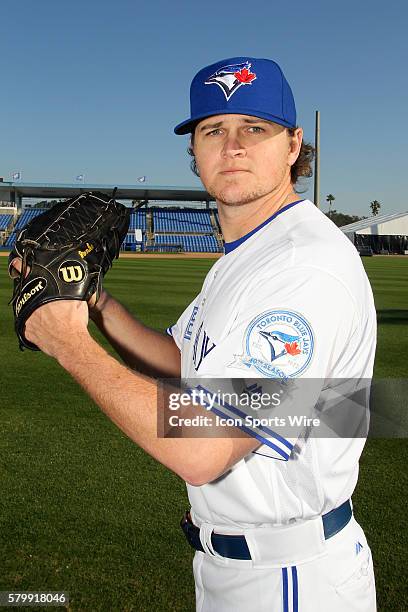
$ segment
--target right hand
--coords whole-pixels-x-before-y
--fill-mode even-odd
[[[94,293],[88,301],[89,314],[92,319],[93,314],[98,314],[102,311],[103,304],[108,294],[102,289],[97,305],[96,304],[96,293]],[[10,274],[11,278],[15,278],[21,274],[22,264],[22,259],[19,257],[15,257],[10,264]],[[30,267],[27,267],[26,276],[30,273]]]

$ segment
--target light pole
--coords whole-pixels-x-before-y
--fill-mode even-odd
[[[320,111],[316,111],[315,118],[315,156],[314,179],[314,202],[317,208],[320,208]]]

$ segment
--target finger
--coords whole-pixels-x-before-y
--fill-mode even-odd
[[[22,262],[21,258],[20,258],[15,257],[11,262],[9,268],[10,275],[12,278],[18,276],[21,272]]]
[[[97,301],[97,293],[95,292],[90,298],[88,301],[88,304],[89,308],[93,308],[95,305]]]
[[[9,266],[9,273],[11,278],[15,278],[19,276],[21,274],[22,266],[22,259],[19,257],[15,257],[11,262]],[[25,277],[29,274],[31,268],[27,266]]]

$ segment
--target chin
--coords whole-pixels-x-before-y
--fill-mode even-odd
[[[214,189],[209,192],[216,200],[231,206],[238,206],[247,204],[265,195],[258,190],[249,188],[245,189],[236,187],[224,188]]]
[[[235,198],[226,196],[221,194],[219,197],[216,197],[217,201],[218,201],[227,206],[236,206],[236,207],[245,205],[253,201],[255,198],[249,195]]]
[[[241,180],[242,181],[230,181],[228,185],[220,181],[207,186],[206,187],[208,192],[218,201],[225,203],[225,204],[238,206],[249,202],[259,197],[258,190],[252,186]]]

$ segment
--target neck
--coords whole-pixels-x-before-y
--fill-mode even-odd
[[[242,237],[257,227],[283,207],[299,199],[299,195],[294,192],[291,184],[284,192],[273,194],[268,194],[248,203],[234,206],[217,200],[219,219],[223,235],[225,242],[232,242]]]

